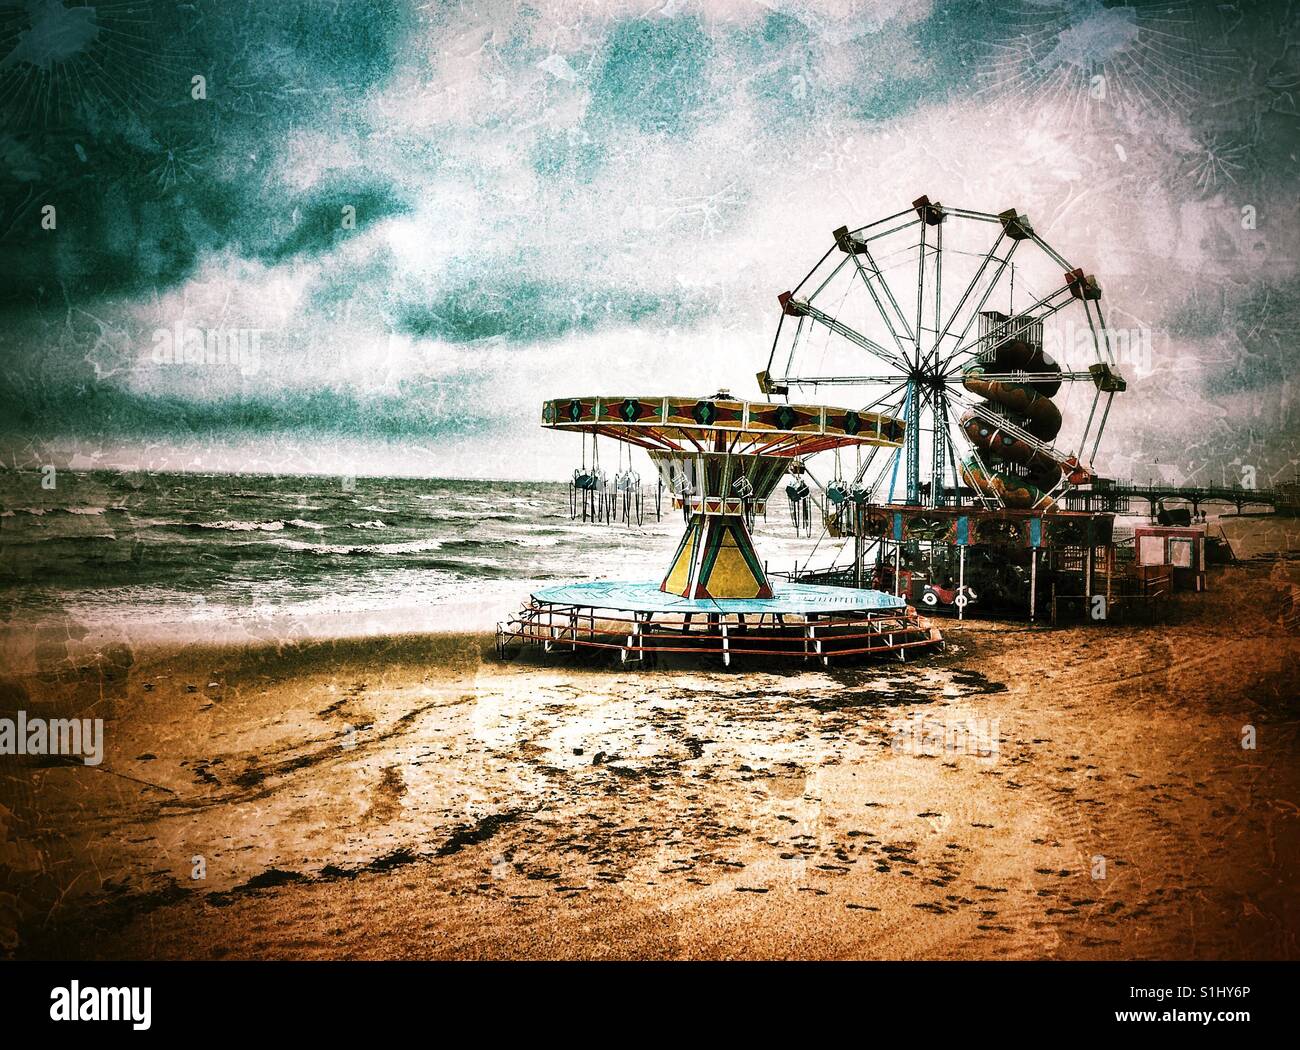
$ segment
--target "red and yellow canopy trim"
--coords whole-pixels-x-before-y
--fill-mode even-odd
[[[710,398],[652,397],[590,397],[552,399],[543,403],[542,426],[553,429],[592,432],[653,449],[673,451],[802,456],[827,449],[855,444],[897,447],[904,441],[905,423],[882,413],[815,405],[797,405]]]

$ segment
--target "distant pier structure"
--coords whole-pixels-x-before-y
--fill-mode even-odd
[[[1250,489],[1239,486],[1180,486],[1163,483],[1116,482],[1097,477],[1091,485],[1069,491],[1058,501],[1067,509],[1084,511],[1126,513],[1132,511],[1134,500],[1145,500],[1152,510],[1165,501],[1178,501],[1188,504],[1194,513],[1199,513],[1202,504],[1216,503],[1234,505],[1240,514],[1245,507],[1269,506],[1279,513],[1296,515],[1300,510],[1300,484],[1292,482],[1265,489]]]

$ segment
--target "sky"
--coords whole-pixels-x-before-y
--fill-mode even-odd
[[[776,294],[794,286],[831,245],[830,231],[900,212],[918,195],[983,212],[1016,207],[1054,247],[1101,280],[1111,318],[1150,332],[1151,358],[1116,403],[1097,465],[1114,475],[1217,482],[1253,465],[1264,483],[1296,472],[1295,345],[1299,314],[1300,51],[1294,3],[912,0],[406,3],[384,0],[279,3],[25,0],[0,4],[0,452],[6,465],[561,479],[578,461],[577,439],[538,428],[543,398],[579,394],[708,394],[721,387],[752,398],[779,320]]]

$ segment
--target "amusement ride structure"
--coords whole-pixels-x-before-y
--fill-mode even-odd
[[[498,648],[504,652],[521,645],[537,645],[547,651],[588,649],[616,651],[624,662],[667,653],[716,653],[729,665],[734,655],[829,660],[938,646],[942,637],[901,598],[874,590],[772,580],[754,550],[749,526],[781,479],[808,455],[848,446],[899,446],[903,437],[903,424],[884,413],[814,406],[737,401],[723,391],[706,398],[616,396],[563,398],[543,404],[542,426],[610,438],[644,448],[670,485],[675,503],[686,516],[686,528],[662,581],[592,581],[539,589],[520,613],[498,627]]]
[[[948,207],[922,196],[908,209],[855,230],[837,229],[828,252],[794,290],[780,295],[781,316],[766,369],[758,374],[759,387],[771,398],[808,397],[827,387],[851,390],[855,403],[894,414],[906,425],[903,446],[885,455],[872,449],[847,477],[836,460],[834,477],[823,487],[826,534],[855,539],[852,566],[813,574],[826,579],[864,579],[933,608],[952,604],[960,613],[971,602],[1035,613],[1043,598],[1059,586],[1089,600],[1099,573],[1110,587],[1113,514],[1067,510],[1062,497],[1105,485],[1093,468],[1115,394],[1125,390],[1103,318],[1101,285],[1051,247],[1016,208],[995,213]]]
[[[996,214],[945,207],[922,196],[907,210],[856,230],[836,229],[832,247],[795,290],[778,296],[782,313],[767,368],[758,375],[764,394],[783,397],[829,387],[850,387],[870,407],[883,406],[906,421],[904,499],[907,505],[940,506],[963,502],[967,495],[986,508],[1044,509],[1066,488],[1091,481],[1093,471],[1080,460],[1090,443],[1089,461],[1096,455],[1114,394],[1125,389],[1105,334],[1099,284],[1049,246],[1016,209]],[[1053,447],[1064,422],[1056,396],[1069,384],[1081,384],[1093,394],[1077,453]],[[1083,368],[1065,370],[1044,349],[1044,322],[1066,310],[1082,316],[1061,342]],[[879,493],[887,472],[880,471],[864,493],[873,499]],[[870,456],[853,481],[861,486],[872,468]],[[1042,295],[1026,276],[1053,283]],[[889,472],[891,494],[898,477],[895,457]],[[1017,276],[1024,304],[1016,307]],[[965,495],[957,489],[959,479],[971,488]]]
[[[972,602],[1035,614],[1046,597],[1119,599],[1111,513],[1067,509],[1064,498],[1106,487],[1092,470],[1115,394],[1126,389],[1106,332],[1098,281],[1053,250],[1016,209],[993,213],[947,207],[922,196],[910,208],[857,229],[836,229],[830,249],[795,289],[780,295],[781,317],[766,368],[757,374],[764,402],[737,400],[724,390],[706,398],[594,396],[550,400],[543,405],[542,426],[583,434],[585,463],[571,484],[571,512],[600,521],[640,516],[619,511],[617,493],[631,489],[622,466],[612,486],[597,466],[586,468],[586,441],[602,437],[646,450],[687,525],[668,570],[660,583],[594,581],[538,590],[522,612],[498,627],[498,648],[606,649],[632,661],[663,652],[741,654],[823,661],[938,647],[942,636],[910,604],[964,611]],[[822,536],[842,541],[849,563],[770,574],[754,551],[749,527],[784,477],[795,531],[811,530],[813,504],[821,509]],[[829,386],[856,409],[809,403]],[[830,480],[819,480],[809,459],[833,460]]]

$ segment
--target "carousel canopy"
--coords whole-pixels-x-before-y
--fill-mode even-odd
[[[546,428],[598,434],[656,451],[797,457],[848,445],[901,446],[906,425],[896,418],[876,412],[821,406],[733,400],[724,393],[707,398],[617,396],[561,398],[544,402],[541,424]]]

